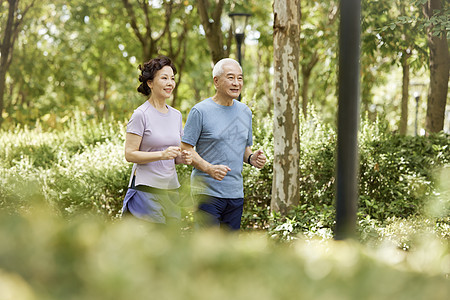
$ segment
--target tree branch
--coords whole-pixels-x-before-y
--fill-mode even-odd
[[[197,6],[200,19],[205,31],[205,33],[207,32],[209,33],[211,29],[211,22],[210,24],[209,19],[208,10],[209,4],[207,0],[199,0]]]
[[[151,38],[152,29],[150,19],[149,17],[148,4],[145,0],[144,0],[140,3],[140,4],[144,12],[145,21],[146,35],[146,36],[150,36],[150,40]]]
[[[142,35],[137,25],[136,16],[134,10],[132,6],[129,2],[128,0],[122,0],[122,1],[130,19],[131,19],[130,24],[136,36],[142,44],[143,45],[147,44],[145,39]]]
[[[165,17],[165,26],[163,31],[155,40],[155,42],[162,38],[165,34],[165,33],[169,31],[170,22],[172,14],[173,2],[173,0],[168,1],[170,2],[166,2]]]
[[[186,42],[187,38],[188,30],[189,25],[188,22],[184,22],[183,26],[183,30],[182,34],[179,35],[178,42],[179,47],[174,55],[174,57],[178,57],[178,56],[183,48],[184,47],[186,47]]]
[[[218,0],[217,3],[216,7],[212,15],[212,19],[213,19],[215,24],[219,23],[219,24],[221,23],[216,21],[220,21],[220,20],[224,5],[224,0]]]

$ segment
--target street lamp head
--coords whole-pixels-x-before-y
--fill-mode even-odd
[[[241,49],[241,45],[243,44],[245,36],[245,29],[247,25],[248,19],[251,15],[252,14],[246,13],[229,13],[229,16],[232,20],[232,28],[237,44],[237,58],[240,65],[242,65]],[[238,99],[240,102],[241,98],[241,95],[239,95]]]
[[[247,25],[248,19],[251,15],[252,14],[246,13],[230,13],[229,16],[232,20],[232,26],[233,32],[235,36],[243,36],[245,33],[245,29]]]

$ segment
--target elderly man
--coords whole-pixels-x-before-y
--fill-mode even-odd
[[[266,158],[262,150],[252,151],[252,114],[250,109],[244,104],[234,99],[240,95],[243,84],[243,78],[242,69],[238,62],[229,58],[225,58],[216,63],[213,69],[213,80],[216,91],[215,95],[196,104],[190,111],[184,130],[184,135],[182,139],[182,149],[191,151],[193,155],[193,164],[194,168],[191,176],[192,192],[198,199],[197,221],[200,225],[207,226],[216,225],[233,230],[239,230],[242,216],[244,199],[242,170],[244,162],[260,169],[266,164]]]

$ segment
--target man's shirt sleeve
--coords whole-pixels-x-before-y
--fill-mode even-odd
[[[192,108],[188,116],[184,129],[184,134],[182,138],[182,142],[186,143],[192,146],[196,146],[197,143],[202,129],[202,115],[195,107],[193,108]]]

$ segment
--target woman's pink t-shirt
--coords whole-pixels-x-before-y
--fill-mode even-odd
[[[177,110],[167,105],[168,113],[162,113],[157,110],[147,101],[137,108],[134,112],[127,125],[127,132],[141,136],[142,140],[139,150],[148,152],[165,150],[170,146],[180,146],[181,138],[183,134],[182,117],[181,113]],[[134,163],[130,180],[130,186],[134,173],[136,176],[135,185],[144,185],[162,189],[174,189],[180,187],[175,167],[175,159],[170,160],[161,160],[143,164]]]

